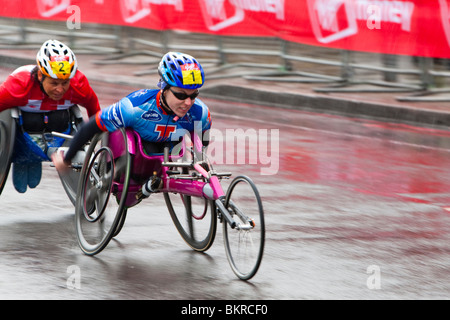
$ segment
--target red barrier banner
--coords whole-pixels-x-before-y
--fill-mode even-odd
[[[67,21],[68,28],[82,28],[83,23],[95,23],[130,26],[158,30],[182,30],[199,33],[236,36],[278,37],[286,40],[305,44],[358,51],[431,57],[450,58],[450,0],[284,0],[0,0],[0,16],[16,18]]]

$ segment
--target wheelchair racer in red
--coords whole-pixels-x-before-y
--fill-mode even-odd
[[[18,121],[19,127],[17,131],[12,160],[13,169],[12,173],[13,183],[16,190],[21,193],[26,192],[27,187],[34,188],[40,183],[42,172],[42,161],[50,161],[51,152],[59,148],[65,139],[51,137],[50,132],[55,131],[69,134],[71,122],[75,117],[79,123],[83,120],[77,105],[81,105],[86,109],[88,116],[94,116],[100,109],[99,102],[85,75],[78,68],[76,57],[70,48],[57,40],[48,40],[41,47],[36,57],[37,65],[28,65],[20,67],[10,74],[0,87],[0,112],[8,109],[15,108],[19,110]]]

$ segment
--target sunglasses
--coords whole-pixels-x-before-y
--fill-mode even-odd
[[[192,100],[196,99],[196,98],[199,94],[199,90],[196,91],[190,95],[187,94],[183,92],[179,92],[173,91],[170,87],[169,89],[178,100],[187,100],[185,99],[190,98]]]

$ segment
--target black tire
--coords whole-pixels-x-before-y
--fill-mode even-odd
[[[0,194],[1,194],[6,183],[9,172],[11,165],[12,156],[14,148],[15,137],[16,131],[16,121],[12,118],[11,114],[11,110],[6,110],[0,113]]]
[[[131,169],[131,156],[128,152],[125,130],[118,130],[122,141],[115,141],[115,145],[122,143],[124,152],[121,156],[114,155],[108,143],[109,139],[109,133],[98,134],[94,137],[89,147],[80,177],[77,195],[76,214],[76,230],[79,246],[86,255],[95,255],[102,251],[108,244],[111,239],[119,233],[122,228],[126,215],[125,201],[127,196]]]
[[[261,199],[258,191],[251,179],[245,176],[237,176],[231,183],[227,191],[224,203],[225,206],[238,225],[234,229],[230,227],[226,221],[223,221],[223,225],[224,243],[228,260],[233,271],[241,280],[248,280],[254,276],[258,270],[262,260],[265,240],[265,230],[264,213]],[[236,214],[240,211],[247,218],[243,219],[241,214]]]
[[[120,220],[116,229],[112,236],[112,238],[116,237],[121,231],[125,223],[125,222],[127,215],[127,209],[124,209],[121,216]]]
[[[195,251],[203,252],[209,249],[213,243],[215,238],[217,226],[217,215],[214,202],[203,198],[188,196],[185,195],[164,193],[165,201],[171,217],[179,233],[186,243]]]

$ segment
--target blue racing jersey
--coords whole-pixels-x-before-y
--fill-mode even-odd
[[[195,132],[202,138],[204,133],[211,128],[211,117],[208,107],[201,100],[197,98],[187,114],[181,118],[175,120],[176,115],[167,113],[160,104],[160,97],[161,93],[159,89],[143,89],[134,92],[112,105],[104,109],[97,113],[96,120],[98,127],[105,131],[112,132],[122,127],[126,127],[133,128],[144,140],[154,142],[177,141],[186,134]]]

